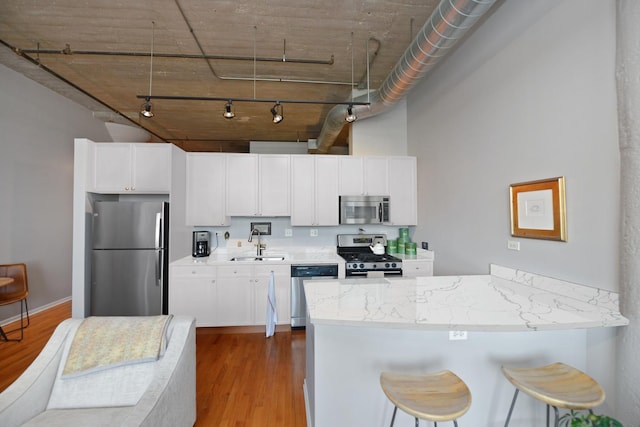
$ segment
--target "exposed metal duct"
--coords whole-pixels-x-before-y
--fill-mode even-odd
[[[377,91],[355,98],[355,102],[371,102],[368,106],[354,106],[353,111],[360,120],[375,116],[389,109],[407,95],[410,90],[438,63],[493,5],[498,0],[442,0],[380,87]],[[330,110],[317,140],[318,146],[316,153],[326,153],[334,143],[345,124],[345,116],[347,112],[347,105],[338,105]]]

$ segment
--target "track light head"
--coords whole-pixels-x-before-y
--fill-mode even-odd
[[[276,104],[270,110],[273,116],[273,123],[277,124],[281,122],[284,118],[283,113],[283,105],[278,102],[276,102]]]
[[[150,118],[154,116],[153,112],[152,111],[152,106],[150,102],[150,98],[146,97],[148,98],[145,98],[145,103],[142,104],[140,113],[143,117],[148,118]]]
[[[235,117],[235,113],[232,110],[232,101],[230,100],[226,103],[225,107],[225,111],[223,114],[223,116],[227,119],[231,119]]]
[[[349,123],[352,123],[357,120],[357,116],[353,113],[353,106],[351,105],[349,105],[347,109],[347,114],[345,118],[345,121]]]

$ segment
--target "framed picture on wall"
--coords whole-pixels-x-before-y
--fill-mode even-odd
[[[518,183],[510,185],[511,233],[513,237],[521,237],[563,241],[567,241],[566,228],[566,211],[565,180],[563,176],[548,179]]]

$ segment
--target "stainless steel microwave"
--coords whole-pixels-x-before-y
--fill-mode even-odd
[[[390,198],[387,196],[340,196],[339,201],[339,220],[340,224],[381,224],[389,221]]]

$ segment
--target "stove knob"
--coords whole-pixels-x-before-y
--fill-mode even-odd
[[[358,264],[356,263],[354,263],[353,266],[354,269],[357,269],[358,268]]]
[[[386,268],[389,268],[390,266],[389,262],[388,264],[387,262],[385,265]]]
[[[376,269],[377,267],[376,263],[375,265],[374,263],[372,266],[373,269]]]

